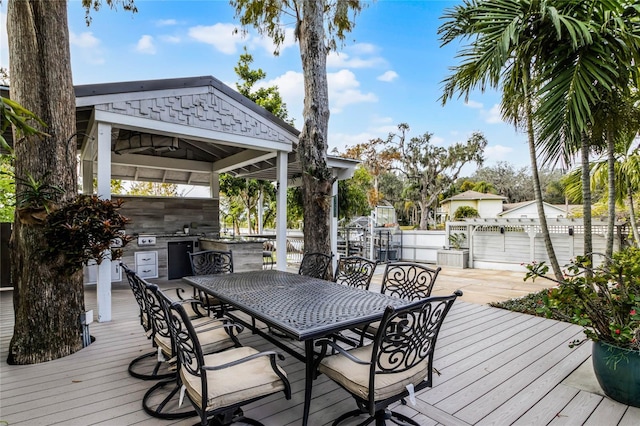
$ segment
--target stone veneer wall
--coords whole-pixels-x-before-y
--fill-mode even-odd
[[[127,227],[126,234],[153,234],[157,235],[174,234],[182,231],[185,224],[189,225],[191,233],[196,235],[218,233],[220,229],[219,222],[219,200],[207,198],[155,197],[113,196],[112,199],[121,198],[124,202],[120,212],[131,220]]]
[[[219,221],[219,199],[123,196],[112,196],[113,199],[120,198],[124,200],[120,213],[132,220],[127,226],[126,233],[130,235],[141,234],[157,235],[156,245],[150,246],[139,246],[135,237],[125,248],[123,256],[121,260],[131,268],[135,267],[134,253],[142,251],[157,251],[158,269],[158,278],[166,279],[168,275],[168,256],[167,243],[173,241],[194,241],[194,251],[200,250],[197,246],[197,237],[202,234],[211,235],[218,235],[220,230]],[[182,231],[185,224],[190,225],[190,236],[184,235]]]

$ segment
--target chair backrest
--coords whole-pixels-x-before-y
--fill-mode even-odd
[[[334,281],[337,283],[368,290],[370,284],[377,265],[377,261],[372,261],[362,257],[356,256],[352,256],[348,257],[342,257],[338,260],[338,264],[334,276]]]
[[[402,381],[410,381],[417,391],[432,384],[432,378],[433,360],[436,342],[441,326],[446,316],[457,297],[462,295],[462,291],[458,290],[450,296],[431,297],[413,302],[400,308],[387,307],[373,343],[372,356],[370,371],[370,397],[374,395],[376,375],[398,374],[398,379]]]
[[[159,347],[166,347],[167,355],[172,358],[175,354],[175,349],[174,344],[169,327],[167,313],[160,300],[160,291],[157,285],[144,282],[145,298],[149,317],[153,332],[154,339]],[[163,340],[164,344],[160,344],[159,340]]]
[[[437,277],[441,269],[440,266],[434,269],[421,264],[402,262],[391,262],[386,266],[382,282],[381,293],[412,301],[426,298],[430,296]]]
[[[325,279],[330,266],[333,254],[329,255],[315,252],[316,253],[304,253],[299,269],[298,274],[316,278]]]
[[[200,378],[202,401],[200,401],[200,407],[207,407],[207,403],[206,398],[208,394],[207,383],[205,372],[201,369],[205,365],[203,351],[198,336],[184,307],[179,303],[170,303],[169,308],[168,323],[178,362],[177,367],[178,377],[184,377],[183,373]]]
[[[145,295],[145,284],[134,271],[128,268],[125,264],[121,262],[120,265],[124,271],[128,281],[140,310],[140,322],[146,332],[150,331],[152,326],[149,320],[148,312]]]
[[[207,250],[188,254],[189,256],[193,275],[204,275],[230,273],[233,273],[233,260],[232,251]]]

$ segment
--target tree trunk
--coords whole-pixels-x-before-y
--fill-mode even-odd
[[[634,247],[640,247],[640,236],[638,230],[637,222],[634,205],[633,192],[629,190],[628,192],[628,196],[630,220],[630,225],[632,230],[632,234],[634,239]],[[626,188],[631,188],[628,184]],[[627,176],[627,181],[629,180]]]
[[[427,230],[428,228],[428,211],[427,204],[426,202],[421,200],[420,203],[421,210],[420,215],[419,229],[422,230]]]
[[[616,161],[615,154],[615,144],[611,132],[608,132],[607,138],[608,170],[608,223],[606,247],[606,255],[608,259],[611,259],[613,254],[614,236],[616,213],[616,190],[615,183],[616,185],[615,166]]]
[[[19,201],[27,188],[20,182],[29,174],[39,181],[60,187],[66,192],[54,202],[59,203],[76,195],[77,189],[75,132],[75,99],[71,75],[66,1],[30,0],[9,0],[7,7],[7,28],[10,54],[11,98],[33,112],[48,125],[43,130],[51,136],[14,141],[15,154],[16,194]],[[11,267],[14,281],[14,304],[15,320],[14,333],[10,343],[8,362],[18,364],[38,363],[58,358],[72,353],[82,348],[80,315],[84,310],[82,271],[77,272],[70,277],[57,276],[48,259],[42,259],[40,252],[44,245],[43,226],[23,224],[16,213],[11,245],[12,255]]]
[[[588,136],[584,132],[581,136],[581,174],[582,186],[583,208],[584,238],[584,254],[592,260],[593,256],[592,255],[593,250],[592,239],[591,198],[590,175],[589,150]]]
[[[540,219],[540,224],[548,257],[556,280],[562,281],[564,277],[555,253],[548,228],[541,189],[539,173],[537,164],[537,160],[533,119],[532,105],[529,90],[530,79],[528,68],[524,74],[525,81],[523,85],[525,92],[524,100],[525,104],[528,141],[534,188],[534,192],[538,214]]]
[[[321,0],[303,0],[303,19],[300,23],[298,34],[304,79],[305,93],[303,113],[303,127],[299,137],[298,154],[302,169],[302,179],[304,231],[304,251],[331,253],[330,239],[331,197],[332,185],[334,180],[327,165],[327,156],[328,144],[327,139],[329,115],[326,64],[327,49],[325,43],[325,36],[323,18],[325,1]]]

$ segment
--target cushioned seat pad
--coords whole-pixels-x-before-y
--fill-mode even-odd
[[[341,354],[336,354],[323,359],[319,366],[319,371],[338,383],[350,392],[363,399],[368,399],[370,366],[355,363]],[[408,384],[417,385],[427,377],[428,365],[427,360],[406,371],[387,374],[376,372],[374,401],[382,400],[402,393]],[[351,349],[349,353],[359,359],[367,362],[371,360],[373,345]]]
[[[285,389],[281,378],[273,371],[269,356],[262,356],[252,360],[220,370],[207,370],[206,375],[208,392],[207,399],[207,410],[211,410],[229,406],[261,396],[267,395]],[[204,359],[206,366],[217,366],[241,359],[260,352],[250,347],[241,347],[214,354],[206,355]],[[192,401],[201,408],[202,393],[201,378],[190,373],[184,368],[180,368],[180,376]],[[285,377],[285,371],[278,367]]]

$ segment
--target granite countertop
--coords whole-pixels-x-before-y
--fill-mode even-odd
[[[198,238],[202,236],[199,234],[195,234],[173,233],[138,233],[137,235],[133,234],[133,238],[136,238],[144,236],[154,236],[157,238]]]
[[[254,238],[233,238],[235,239],[227,238],[220,238],[200,237],[199,240],[202,241],[208,241],[221,243],[228,244],[252,244],[250,243],[262,244],[265,240]]]

